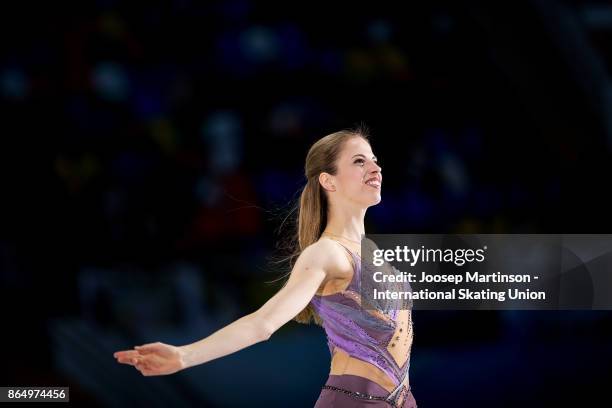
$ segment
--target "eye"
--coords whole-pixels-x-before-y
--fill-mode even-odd
[[[362,166],[365,162],[364,159],[358,158],[360,159],[357,159],[353,162],[356,163],[360,163]]]

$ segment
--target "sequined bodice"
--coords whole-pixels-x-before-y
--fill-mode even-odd
[[[411,349],[413,336],[412,309],[399,301],[395,303],[378,304],[375,300],[368,299],[368,305],[362,305],[361,289],[362,259],[347,248],[343,246],[351,254],[355,265],[353,277],[349,285],[343,291],[327,295],[315,295],[311,301],[312,306],[322,319],[327,338],[329,350],[331,355],[336,347],[342,349],[350,356],[372,364],[387,374],[392,380],[396,387],[389,396],[388,400],[397,403],[407,391]],[[389,351],[398,345],[399,341],[410,342],[405,361],[401,366]],[[399,315],[403,308],[408,313],[408,320],[398,327],[400,323]],[[396,332],[403,335],[398,337]]]

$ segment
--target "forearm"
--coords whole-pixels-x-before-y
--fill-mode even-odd
[[[185,368],[205,363],[214,359],[228,355],[259,342],[266,340],[270,337],[270,333],[261,320],[256,314],[252,313],[237,320],[199,341],[180,347]]]

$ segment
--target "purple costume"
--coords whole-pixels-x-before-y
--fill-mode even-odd
[[[369,305],[362,305],[361,286],[362,259],[337,241],[351,254],[354,264],[354,272],[351,282],[345,290],[328,295],[316,295],[311,299],[311,304],[322,320],[327,337],[329,350],[332,355],[335,348],[343,349],[349,356],[374,365],[387,374],[395,385],[395,389],[390,392],[372,380],[356,375],[330,375],[316,403],[315,408],[367,406],[365,407],[388,407],[415,408],[416,404],[409,385],[409,374],[411,342],[406,361],[400,366],[388,350],[389,344],[395,345],[392,341],[398,325],[397,316],[402,308],[410,309],[408,327],[398,329],[412,335],[411,303],[406,307],[406,300],[397,300],[380,302],[373,299],[367,299]],[[400,284],[412,290],[408,282]]]

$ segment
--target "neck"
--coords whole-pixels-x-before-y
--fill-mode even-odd
[[[336,206],[330,206],[328,210],[328,217],[327,224],[325,228],[325,232],[343,237],[355,241],[359,242],[365,233],[364,223],[364,219],[367,208],[363,208],[344,205],[340,207]]]

